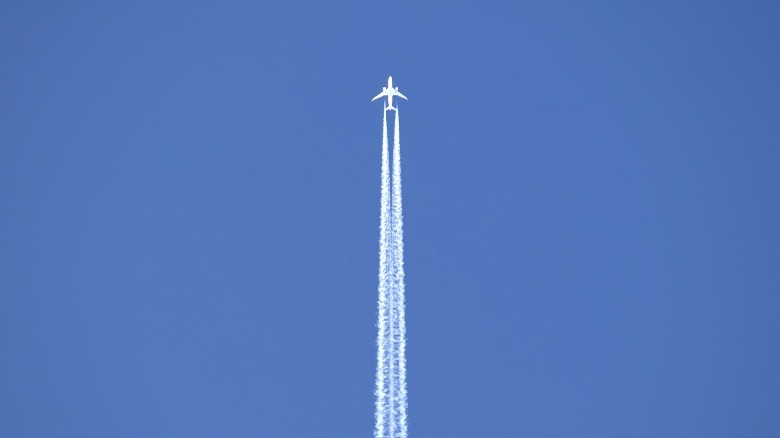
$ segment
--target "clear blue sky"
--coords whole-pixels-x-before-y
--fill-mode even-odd
[[[773,2],[342,2],[3,2],[0,13],[0,437],[369,437],[372,432],[382,104],[370,101],[391,74],[409,101],[400,102],[404,158],[410,435],[414,437],[780,437],[780,8]]]

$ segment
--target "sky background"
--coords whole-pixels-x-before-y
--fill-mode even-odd
[[[373,425],[382,104],[370,101],[391,74],[409,101],[400,102],[404,181],[408,339],[409,425],[410,437],[780,437],[780,7],[774,2],[450,2],[174,2],[160,0],[124,2],[2,2],[0,16],[0,437],[371,437]]]

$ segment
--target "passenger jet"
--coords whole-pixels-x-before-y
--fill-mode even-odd
[[[398,91],[398,87],[393,88],[392,80],[392,76],[388,76],[388,83],[387,87],[383,87],[383,91],[373,98],[372,101],[373,101],[383,96],[387,96],[388,105],[384,110],[397,110],[392,105],[393,96],[397,96],[404,99],[408,100],[407,97]]]

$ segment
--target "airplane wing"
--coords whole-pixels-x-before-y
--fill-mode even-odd
[[[374,101],[379,98],[386,95],[386,92],[384,91],[380,93],[371,100]]]
[[[396,92],[394,94],[404,99],[408,100],[408,98],[398,91],[394,91]]]

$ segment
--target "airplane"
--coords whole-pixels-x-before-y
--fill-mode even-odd
[[[383,91],[372,99],[372,102],[379,98],[383,96],[387,96],[388,100],[388,105],[384,110],[397,110],[392,105],[393,96],[397,96],[402,98],[408,100],[407,97],[402,94],[398,91],[398,87],[393,88],[392,80],[392,76],[388,76],[388,83],[387,87],[383,87]]]

